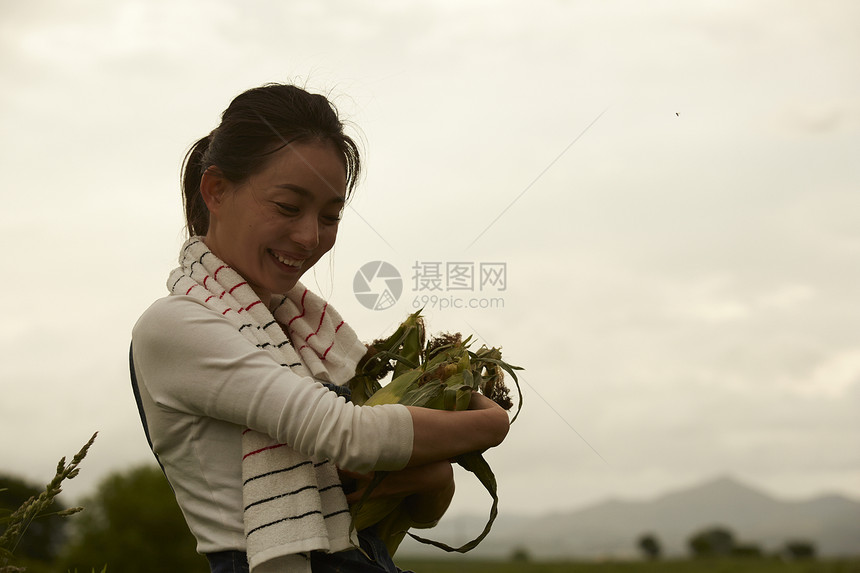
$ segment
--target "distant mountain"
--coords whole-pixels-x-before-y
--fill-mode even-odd
[[[800,539],[813,541],[820,556],[860,556],[860,502],[836,495],[825,496],[798,502],[780,500],[731,478],[720,478],[691,488],[667,494],[646,502],[611,500],[576,511],[526,518],[501,513],[490,536],[468,555],[479,557],[508,557],[515,548],[526,548],[534,557],[547,558],[582,557],[638,557],[637,539],[646,532],[657,536],[666,555],[684,555],[688,553],[687,540],[693,534],[705,528],[720,525],[732,531],[737,542],[756,544],[766,551],[777,550],[789,540]],[[439,526],[423,535],[453,545],[461,544],[479,534],[486,518],[469,516],[441,520]],[[423,555],[437,553],[436,549],[407,539],[400,549],[401,554]]]

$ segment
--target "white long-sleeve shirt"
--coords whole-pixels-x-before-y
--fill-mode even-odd
[[[302,377],[279,365],[268,352],[257,348],[220,315],[191,297],[172,295],[157,301],[139,318],[132,335],[134,372],[152,445],[172,487],[187,522],[197,541],[200,554],[244,548],[241,460],[241,433],[246,427],[262,432],[306,455],[329,459],[342,468],[358,472],[403,469],[411,456],[413,435],[412,418],[405,406],[397,405],[357,407],[308,377]]]

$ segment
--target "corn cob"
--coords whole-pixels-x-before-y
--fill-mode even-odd
[[[521,368],[502,362],[500,349],[483,347],[475,352],[469,351],[470,339],[463,340],[459,334],[439,336],[426,343],[424,325],[419,311],[409,316],[391,336],[370,345],[367,356],[360,363],[349,385],[353,393],[353,401],[359,404],[371,405],[396,403],[446,410],[463,410],[468,407],[473,391],[480,391],[508,410],[514,405],[503,382],[503,372],[508,372],[515,381],[521,407],[522,399],[515,371]],[[353,527],[358,530],[375,525],[378,534],[393,555],[412,524],[401,504],[402,499],[388,497],[369,499],[369,494],[385,477],[385,472],[377,472],[360,501],[352,507]],[[476,546],[488,534],[497,514],[498,501],[495,476],[479,451],[458,457],[455,461],[478,477],[493,499],[490,516],[483,532],[475,539],[457,548],[409,534],[413,538],[449,551],[466,552]],[[383,387],[378,380],[393,368],[392,381]],[[519,408],[511,421],[516,419]]]
[[[418,366],[419,353],[417,349],[423,339],[424,333],[423,323],[419,313],[413,313],[388,338],[377,340],[368,346],[368,351],[357,366],[355,375],[348,383],[352,394],[351,401],[358,405],[363,405],[370,396],[379,391],[382,387],[379,381],[394,369],[403,364],[399,371],[395,373],[395,377],[404,371],[403,368],[414,367]],[[396,361],[396,365],[391,364]]]

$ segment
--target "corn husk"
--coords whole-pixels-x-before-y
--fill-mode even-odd
[[[522,396],[516,374],[520,368],[503,362],[500,349],[483,346],[476,351],[470,350],[471,338],[464,339],[458,334],[448,334],[426,341],[424,325],[419,311],[409,316],[392,335],[371,344],[365,357],[358,365],[355,376],[349,383],[353,402],[360,405],[399,404],[449,410],[465,410],[468,406],[473,392],[478,391],[495,400],[506,409],[511,409],[513,404],[503,380],[505,372],[514,380],[518,396],[518,406],[511,423],[517,418],[522,404]],[[480,451],[458,456],[455,461],[478,478],[493,498],[488,520],[483,531],[474,539],[456,548],[409,533],[411,521],[401,505],[403,500],[389,497],[370,499],[370,492],[385,478],[386,472],[377,472],[360,501],[352,506],[353,527],[360,530],[373,525],[393,556],[406,533],[422,543],[434,545],[444,550],[464,553],[475,547],[487,536],[498,513],[498,496],[495,476]],[[392,380],[384,386],[378,381],[392,371]]]

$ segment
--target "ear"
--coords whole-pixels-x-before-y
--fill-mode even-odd
[[[211,214],[217,214],[221,207],[227,194],[229,183],[219,168],[211,165],[203,174],[201,178],[200,191],[203,200]]]

